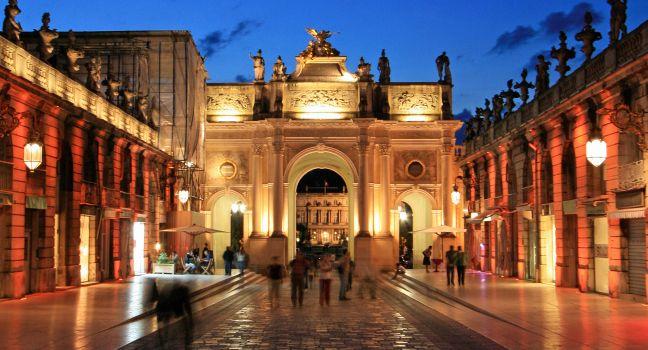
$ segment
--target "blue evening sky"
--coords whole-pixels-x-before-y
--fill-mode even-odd
[[[434,58],[445,50],[450,58],[454,84],[454,113],[481,105],[484,97],[489,97],[505,88],[507,79],[518,79],[522,68],[530,64],[530,58],[558,43],[558,30],[567,29],[569,46],[580,48],[573,35],[583,27],[582,12],[590,8],[598,21],[594,26],[605,37],[595,45],[600,48],[607,45],[609,6],[605,0],[441,0],[299,1],[152,0],[90,0],[24,1],[18,3],[23,12],[18,18],[25,30],[38,29],[42,12],[51,11],[52,27],[61,30],[126,30],[185,29],[191,31],[203,55],[207,55],[207,67],[211,81],[226,82],[252,79],[252,66],[247,54],[262,48],[268,66],[272,65],[277,55],[282,55],[291,72],[294,66],[294,56],[304,49],[309,38],[304,27],[321,28],[337,32],[329,41],[347,57],[349,71],[355,71],[360,55],[372,64],[373,74],[378,74],[376,64],[381,49],[385,48],[391,61],[392,81],[432,81],[437,79]],[[629,0],[628,27],[631,31],[648,18],[648,0]],[[535,72],[530,68],[528,80],[534,81]],[[578,52],[577,57],[582,59],[582,53]]]

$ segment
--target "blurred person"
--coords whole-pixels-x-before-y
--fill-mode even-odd
[[[231,246],[227,246],[226,249],[223,254],[222,257],[224,261],[225,275],[231,275],[233,260],[234,262],[234,253],[231,248]]]
[[[331,255],[325,254],[319,263],[319,273],[320,285],[319,302],[322,307],[325,302],[328,307],[330,303],[330,294],[333,264]]]
[[[240,270],[240,274],[243,275],[247,264],[248,256],[243,246],[241,245],[238,252],[235,255],[235,257],[238,269]]]
[[[295,258],[289,264],[291,271],[291,295],[292,305],[296,306],[298,301],[300,308],[303,304],[304,283],[306,271],[309,265],[302,252],[298,251]]]
[[[432,246],[429,246],[428,248],[423,251],[424,258],[423,259],[423,265],[425,266],[426,272],[427,273],[429,273],[429,267],[431,263],[431,258],[430,260],[432,253]]]
[[[272,262],[267,268],[267,274],[269,281],[269,296],[271,309],[278,308],[280,305],[280,288],[282,283],[285,276],[285,269],[283,265],[279,263],[279,259],[276,255],[272,257]]]
[[[464,282],[465,278],[465,272],[468,262],[468,257],[466,252],[462,251],[462,247],[458,245],[457,249],[456,256],[457,280],[459,285],[462,286],[466,284]]]
[[[403,275],[403,277],[406,273],[406,268],[404,264],[400,261],[396,263],[395,272],[394,277],[393,275],[392,279],[396,279],[398,276],[399,275]]]
[[[445,254],[446,269],[447,281],[447,285],[450,286],[450,285],[454,286],[454,268],[456,261],[456,252],[453,245],[450,245],[449,249]]]
[[[166,348],[170,340],[169,337],[170,326],[174,318],[180,318],[183,326],[185,348],[191,344],[193,337],[193,319],[189,288],[185,285],[176,281],[155,279],[148,279],[148,301],[155,305],[155,309],[158,333],[161,348]]]
[[[350,255],[349,251],[346,251],[343,256],[339,259],[337,263],[336,263],[340,280],[339,300],[343,301],[350,300],[346,295],[347,289],[347,285],[349,280],[350,266]]]
[[[363,300],[365,291],[368,291],[371,299],[376,299],[376,278],[377,274],[375,266],[371,263],[366,263],[360,265],[358,269],[358,276],[360,280],[360,284],[358,290],[358,296]]]

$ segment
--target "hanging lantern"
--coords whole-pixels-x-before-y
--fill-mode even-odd
[[[188,202],[190,195],[190,193],[188,189],[184,188],[178,192],[178,196],[179,200],[182,204],[186,204]]]
[[[28,169],[32,172],[42,164],[43,154],[43,146],[41,142],[36,139],[32,139],[31,141],[24,146],[24,161]]]
[[[593,166],[597,167],[601,165],[606,159],[607,155],[607,147],[606,142],[599,137],[595,136],[586,143],[586,158]]]
[[[245,212],[247,208],[245,204],[240,201],[236,202],[231,205],[231,211],[234,213],[243,213]]]
[[[161,244],[158,242],[156,242],[155,245],[155,250],[159,253],[161,249]]]
[[[451,200],[454,205],[458,205],[460,202],[461,198],[461,194],[457,185],[454,185],[450,197],[451,195]]]

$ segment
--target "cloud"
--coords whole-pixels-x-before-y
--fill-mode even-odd
[[[521,46],[533,38],[537,35],[537,31],[529,26],[522,26],[518,25],[514,30],[505,32],[498,37],[494,46],[489,53],[502,54],[516,48]]]
[[[255,29],[261,26],[260,22],[252,20],[244,20],[237,23],[233,29],[228,31],[224,30],[218,30],[210,32],[203,38],[199,40],[199,45],[205,56],[210,57],[223,49],[233,42],[251,33]]]
[[[234,81],[238,83],[244,83],[251,82],[252,80],[252,78],[244,75],[243,74],[239,74],[235,76]]]
[[[593,24],[597,24],[601,22],[603,15],[592,7],[591,3],[583,2],[577,4],[568,12],[561,11],[549,13],[539,24],[541,32],[545,35],[551,37],[557,36],[561,30],[567,32],[575,30],[580,30],[584,25],[584,16],[587,11],[591,12],[593,19]]]
[[[540,38],[547,39],[556,40],[557,36],[560,31],[570,32],[580,30],[584,24],[584,14],[588,11],[592,13],[593,20],[593,24],[597,24],[601,23],[603,17],[602,13],[593,8],[591,4],[587,2],[580,2],[572,7],[568,12],[562,11],[553,12],[549,14],[539,22],[537,29],[531,26],[525,26],[519,25],[512,30],[504,32],[497,37],[495,44],[489,53],[501,55],[519,47],[534,39]]]

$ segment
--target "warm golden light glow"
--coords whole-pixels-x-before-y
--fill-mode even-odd
[[[422,115],[409,115],[401,117],[403,118],[400,119],[405,122],[422,122],[431,121],[431,117],[430,116]]]
[[[182,204],[186,204],[189,198],[190,194],[188,190],[187,189],[183,189],[178,192],[178,196],[179,200]]]
[[[155,250],[159,253],[161,249],[161,244],[158,242],[156,242],[155,245]]]
[[[296,119],[315,120],[336,120],[345,119],[346,117],[344,114],[340,113],[321,111],[314,110],[313,112],[297,113],[295,116]],[[324,109],[326,108],[321,108]]]
[[[453,190],[451,193],[451,200],[454,205],[458,205],[460,202],[461,198],[461,194],[458,190],[458,186],[454,185]]]
[[[595,137],[586,143],[586,158],[593,166],[597,167],[601,165],[606,159],[607,155],[607,147],[606,142],[599,138]]]
[[[41,142],[35,141],[31,141],[25,145],[24,150],[24,161],[28,169],[32,172],[39,167],[42,162],[42,156],[43,146]]]
[[[218,115],[220,116],[216,116],[212,117],[213,120],[217,122],[239,122],[243,121],[243,117],[242,116],[234,115]]]

